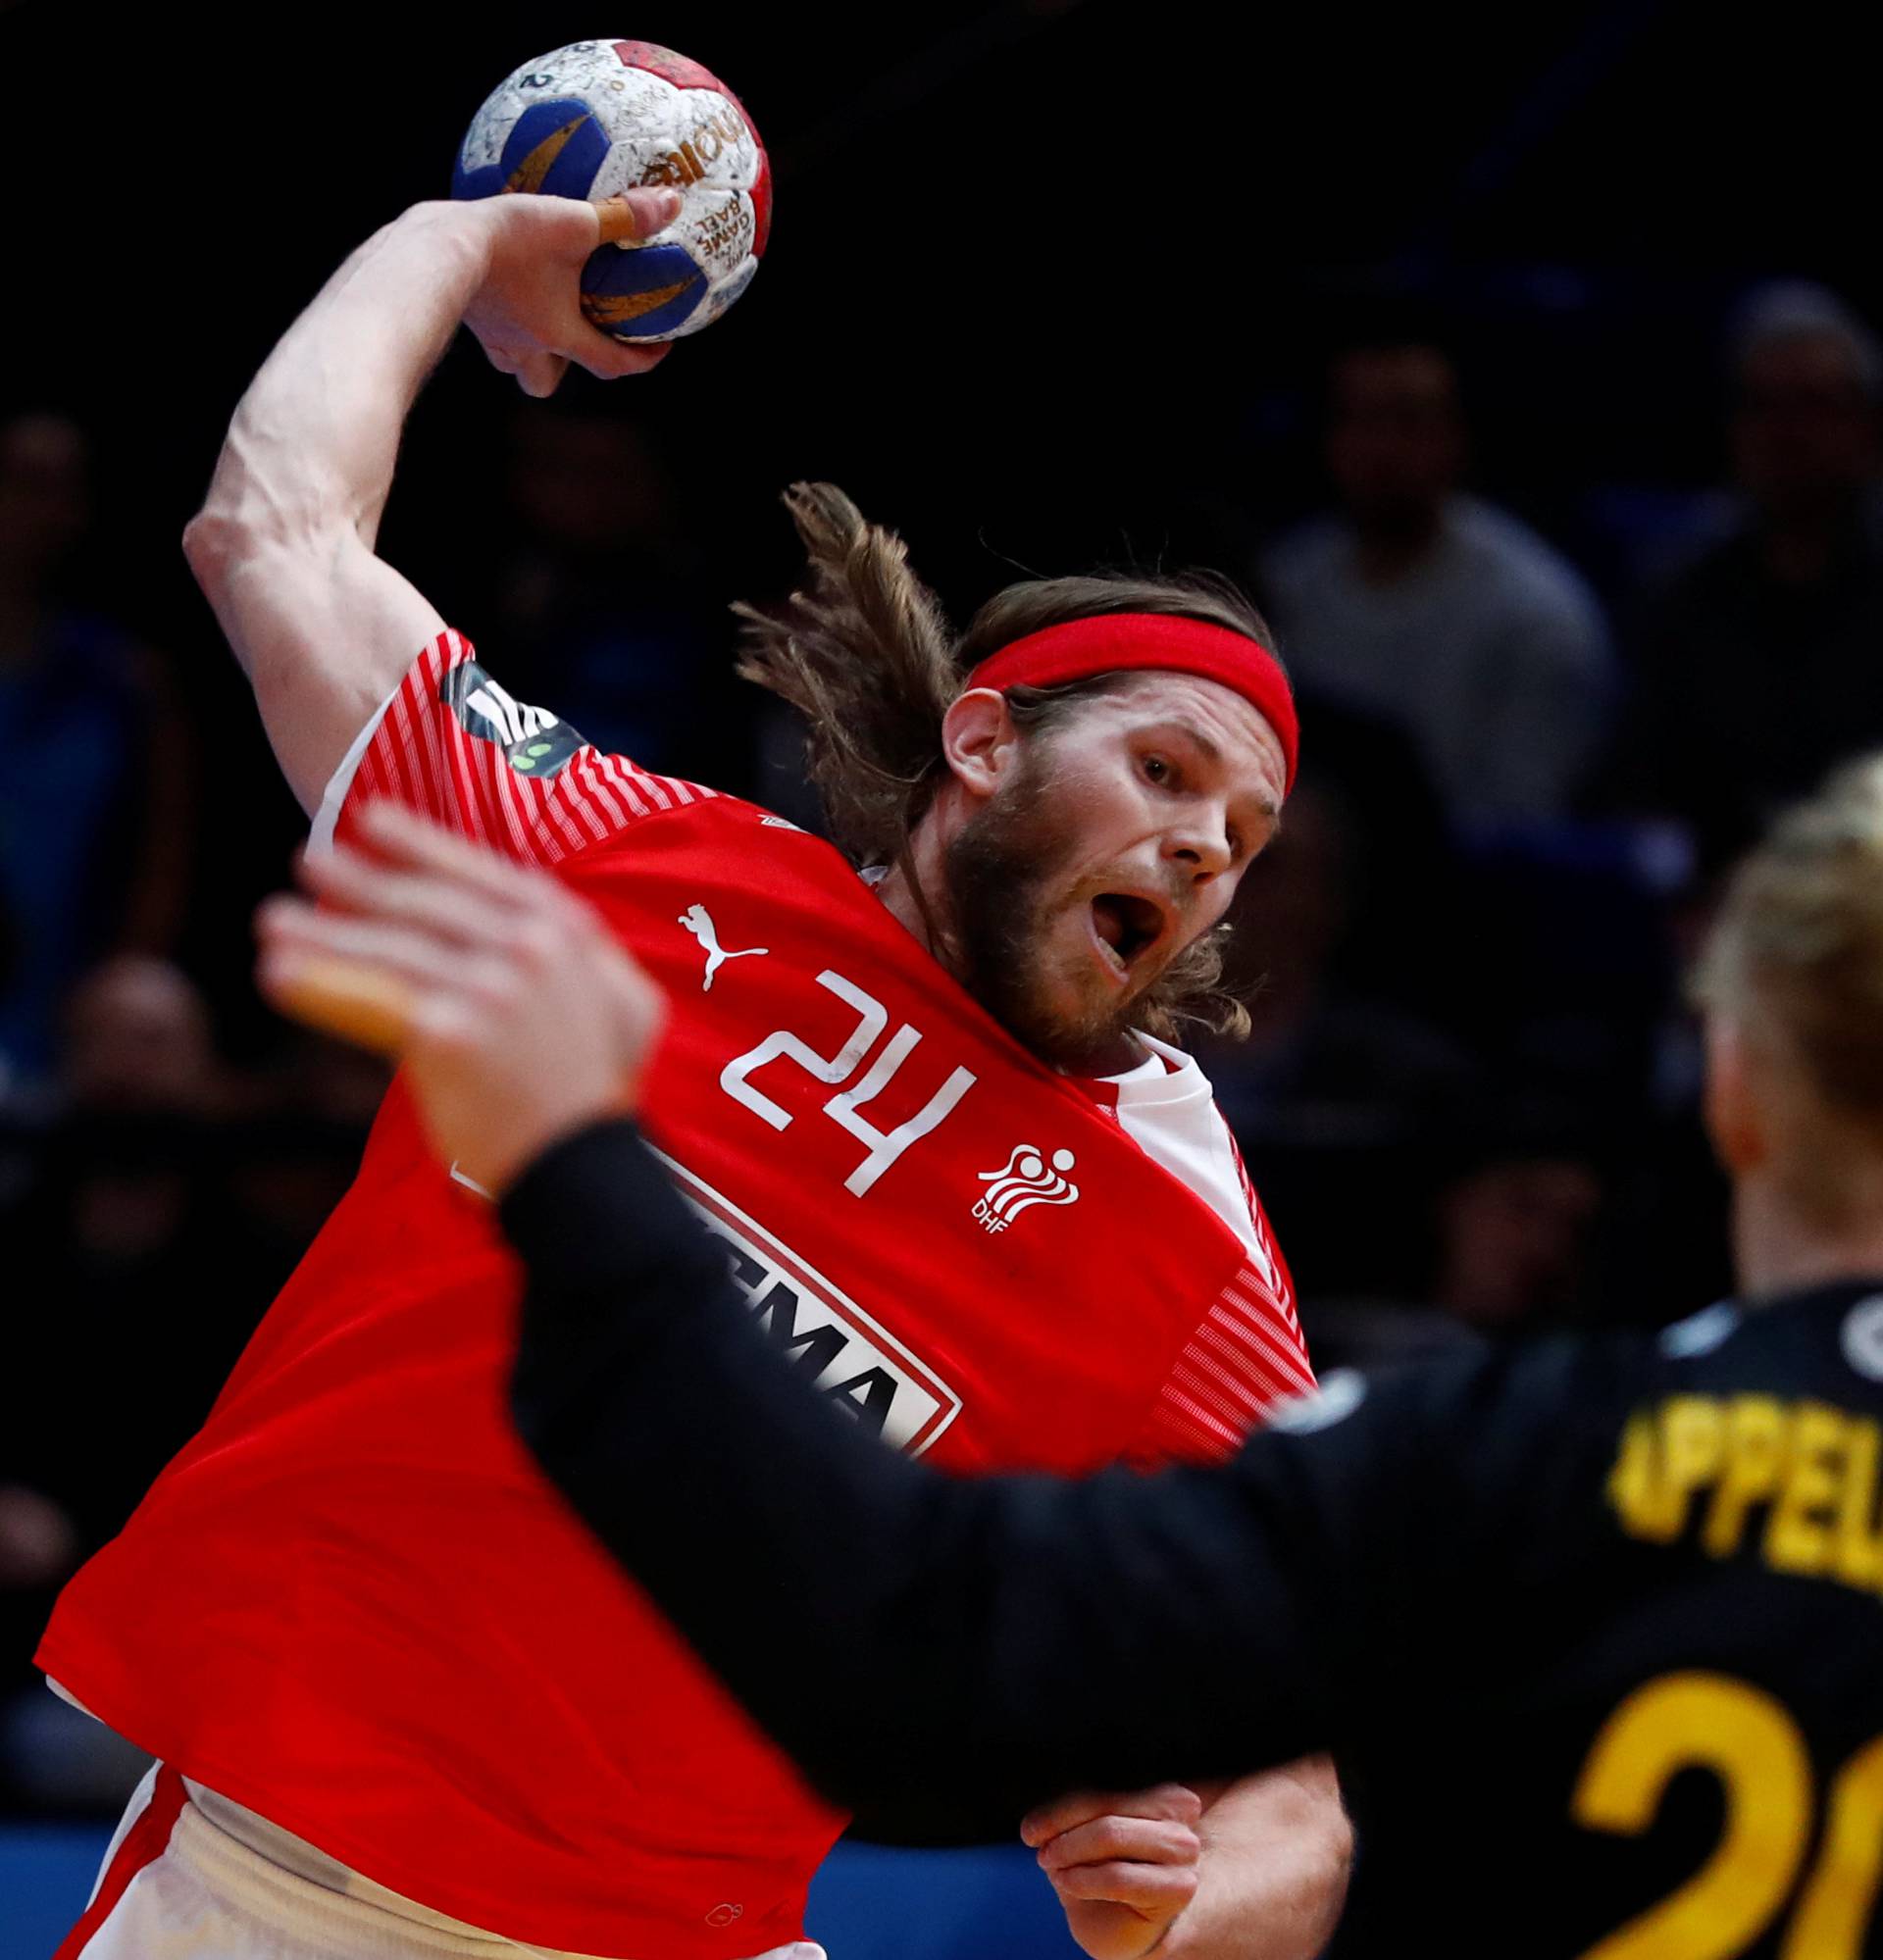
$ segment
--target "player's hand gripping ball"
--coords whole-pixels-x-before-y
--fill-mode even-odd
[[[771,180],[766,151],[738,98],[699,64],[650,42],[579,41],[524,66],[497,87],[474,118],[458,153],[452,187],[455,198],[479,198],[513,190],[598,200],[638,185],[673,187],[684,197],[680,217],[648,246],[603,244],[588,260],[581,278],[584,314],[600,329],[625,342],[668,340],[695,332],[719,317],[744,290],[764,251],[770,227]]]

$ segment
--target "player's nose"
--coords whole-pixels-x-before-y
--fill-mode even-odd
[[[1190,810],[1166,831],[1164,847],[1165,860],[1182,868],[1192,880],[1199,882],[1220,876],[1232,866],[1235,857],[1228,834],[1226,812],[1219,806],[1199,806]]]

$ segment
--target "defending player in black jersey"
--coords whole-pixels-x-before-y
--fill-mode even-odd
[[[955,1483],[882,1450],[800,1389],[736,1313],[714,1260],[625,1122],[598,1122],[612,1069],[648,1039],[654,1010],[617,978],[450,1017],[411,1047],[442,1148],[462,1149],[472,1090],[485,1088],[481,1144],[506,1187],[504,1222],[533,1273],[515,1393],[524,1433],[582,1512],[820,1786],[883,1832],[935,1840],[997,1834],[1029,1803],[1044,1855],[1103,1856],[1060,1792],[1229,1775],[1324,1746],[1339,1750],[1367,1792],[1348,1944],[1413,1952],[1688,1960],[1754,1954],[1811,1960],[1883,1952],[1873,1926],[1883,1855],[1883,759],[1848,771],[1783,824],[1738,875],[1705,960],[1709,1127],[1734,1182],[1739,1297],[1654,1336],[1566,1338],[1370,1384],[1346,1377],[1221,1471]],[[385,931],[469,895],[454,882],[453,841],[390,834]],[[489,1102],[502,1089],[505,1133],[492,1154]]]

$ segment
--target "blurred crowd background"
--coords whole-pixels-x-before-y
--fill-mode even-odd
[[[821,20],[702,5],[671,20],[636,1],[608,25],[680,44],[738,87],[775,152],[779,216],[769,262],[738,309],[650,378],[527,404],[460,345],[418,409],[382,540],[518,696],[554,708],[593,741],[813,821],[791,725],[732,677],[732,600],[776,594],[794,569],[778,488],[828,476],[895,528],[957,620],[1010,578],[1109,565],[1212,566],[1244,580],[1272,618],[1303,705],[1303,767],[1282,832],[1239,901],[1253,1038],[1202,1050],[1297,1277],[1308,1337],[1323,1368],[1575,1323],[1671,1321],[1725,1288],[1723,1197],[1698,1128],[1699,1059],[1680,978],[1724,868],[1774,806],[1883,735],[1880,276],[1851,188],[1869,166],[1865,83],[1819,0],[1744,27],[1698,6],[1541,9],[1491,25],[1430,11],[1228,25],[1200,4],[930,6]],[[48,7],[0,10],[8,74],[30,78],[16,151],[59,162],[9,251],[39,296],[10,308],[0,399],[0,1783],[14,1814],[109,1807],[124,1770],[36,1684],[27,1657],[55,1590],[199,1421],[241,1344],[350,1177],[382,1082],[374,1064],[281,1026],[253,996],[247,922],[305,831],[177,543],[247,376],[344,251],[405,203],[441,189],[460,126],[507,67],[595,27],[592,1],[471,35],[342,8],[281,43],[130,17],[76,30]]]

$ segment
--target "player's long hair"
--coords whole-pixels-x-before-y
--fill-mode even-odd
[[[910,838],[946,778],[942,721],[974,665],[1017,638],[1066,621],[1128,610],[1190,617],[1235,630],[1273,649],[1274,637],[1255,608],[1230,581],[1203,573],[1170,577],[1126,573],[1034,579],[1008,586],[986,603],[957,636],[933,592],[913,574],[901,537],[865,520],[846,494],[829,483],[798,483],[784,498],[808,554],[805,584],[780,605],[736,607],[744,624],[738,673],[798,708],[808,727],[808,768],[833,837],[856,862],[902,865],[926,918],[930,904],[912,871]],[[1238,1037],[1248,1030],[1247,1011],[1221,984],[1229,926],[1224,923],[1187,947],[1142,997],[1139,1020],[1148,1032],[1171,1039],[1186,1020]],[[1079,701],[1117,685],[1119,678],[1102,676],[1047,687],[1007,689],[1008,710],[1021,728],[1042,730],[1073,713]]]

